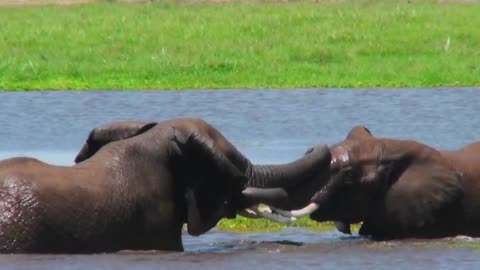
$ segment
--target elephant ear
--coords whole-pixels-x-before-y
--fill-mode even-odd
[[[123,122],[118,122],[96,127],[91,131],[88,137],[86,143],[82,147],[80,151],[77,155],[75,159],[75,163],[78,163],[87,159],[94,155],[97,151],[105,145],[111,142],[116,141],[127,139],[136,136],[145,132],[150,129],[156,125],[156,123],[151,123],[132,121],[127,121]]]
[[[386,193],[384,210],[389,224],[384,226],[391,226],[395,233],[406,235],[426,229],[428,230],[428,225],[432,224],[437,221],[438,217],[440,211],[447,211],[449,206],[453,205],[463,197],[463,188],[461,182],[461,175],[444,160],[436,150],[432,155],[428,155],[428,158],[418,159],[413,159],[409,158],[402,160],[403,164],[399,166],[404,168],[397,172],[397,179]]]
[[[187,208],[187,230],[190,235],[197,236],[205,233],[214,227],[223,218],[234,218],[236,215],[236,208],[231,206],[233,204],[232,200],[234,197],[233,190],[227,182],[232,181],[240,183],[246,179],[241,176],[230,176],[230,179],[217,179],[220,180],[225,180],[223,184],[218,181],[210,181],[213,179],[202,179],[200,183],[192,187],[187,188],[185,196]]]
[[[186,132],[177,132],[174,139],[180,150],[182,155],[186,160],[187,167],[190,172],[187,172],[188,182],[185,197],[187,209],[187,225],[188,233],[196,236],[206,232],[215,226],[219,220],[225,217],[233,218],[236,214],[236,211],[233,200],[235,196],[234,192],[240,192],[248,179],[224,154],[216,149],[211,138],[200,135],[197,133],[189,134]]]

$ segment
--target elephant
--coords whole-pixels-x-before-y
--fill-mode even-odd
[[[480,142],[473,143],[452,151],[438,150],[417,141],[374,137],[365,126],[356,126],[349,133],[345,140],[330,146],[332,161],[323,169],[328,171],[328,180],[323,180],[324,184],[313,197],[303,196],[309,200],[306,207],[296,210],[286,211],[273,207],[274,211],[283,215],[297,217],[310,214],[311,219],[318,221],[335,221],[338,230],[345,233],[350,233],[350,224],[362,222],[359,234],[377,240],[409,238],[438,238],[462,235],[476,237],[480,236]],[[243,191],[248,194],[248,190]]]
[[[272,195],[286,197],[285,188],[294,185],[310,185],[325,164],[330,162],[330,152],[327,146],[289,163],[277,165],[254,165],[235,148],[218,130],[203,120],[196,118],[179,118],[156,122],[128,121],[110,123],[93,128],[75,160],[76,164],[69,166],[54,166],[33,158],[17,157],[0,161],[0,253],[82,253],[113,252],[121,250],[156,250],[183,251],[182,228],[186,223],[188,234],[199,235],[211,230],[221,218],[234,218],[237,214],[258,204],[259,200],[245,198],[241,191],[248,187],[257,189],[268,188],[276,192],[266,193],[262,200],[267,202]],[[252,208],[248,214],[262,216],[261,212]]]

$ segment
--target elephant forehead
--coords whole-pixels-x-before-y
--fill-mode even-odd
[[[356,160],[360,162],[377,162],[380,160],[382,151],[382,145],[377,143],[368,143],[364,142],[362,143],[358,143],[354,145],[351,149],[350,153],[353,157]]]
[[[331,154],[332,158],[331,160],[331,164],[339,164],[337,165],[346,164],[349,160],[349,156],[348,149],[341,145],[336,145],[331,148]]]

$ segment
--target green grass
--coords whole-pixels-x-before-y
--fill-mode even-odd
[[[286,224],[278,223],[273,222],[265,219],[249,219],[242,217],[238,217],[234,219],[225,219],[221,220],[217,226],[218,229],[223,230],[235,232],[267,232],[278,231],[283,229],[287,227],[301,227],[316,231],[322,231],[335,230],[335,225],[331,222],[324,222],[320,223],[312,220],[308,218],[302,218],[294,222]],[[358,223],[351,226],[352,231],[358,231],[359,227]]]
[[[311,220],[307,218],[303,218],[297,221],[287,224],[277,223],[264,219],[249,219],[242,217],[238,217],[234,219],[225,219],[221,220],[217,226],[218,229],[229,231],[238,232],[265,232],[278,231],[283,229],[287,227],[305,227],[314,230],[322,231],[327,230],[331,230],[336,229],[332,223],[319,223]]]
[[[309,3],[177,4],[173,3],[129,4],[106,3],[76,6],[0,7],[0,89],[12,90],[59,89],[180,89],[203,88],[265,88],[318,87],[365,87],[464,86],[480,86],[480,4],[438,4],[427,2],[409,4],[402,1],[379,3],[375,1],[362,1],[354,3],[314,4]]]

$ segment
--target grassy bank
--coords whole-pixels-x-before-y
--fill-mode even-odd
[[[180,4],[164,3],[142,4],[96,4],[68,6],[0,7],[0,89],[16,90],[27,89],[168,89],[191,88],[234,88],[347,87],[384,86],[388,87],[417,86],[480,85],[480,31],[480,4],[439,4],[426,2],[410,4],[396,1],[381,3],[369,1],[354,4],[348,3],[321,4],[307,3]]]
[[[242,217],[237,216],[237,219],[222,219],[217,226],[218,229],[223,230],[237,232],[265,232],[278,231],[284,229],[288,227],[301,227],[316,231],[322,231],[335,230],[334,222],[321,222],[323,223],[316,222],[306,217],[298,220],[294,222],[287,224],[276,223],[265,219],[249,219]],[[360,224],[354,224],[350,226],[352,231],[358,231],[360,227]]]
[[[328,222],[320,223],[313,221],[307,218],[303,218],[291,223],[287,224],[276,223],[265,219],[249,219],[242,217],[238,217],[235,219],[225,219],[221,220],[217,226],[218,229],[229,231],[238,232],[263,232],[278,231],[283,229],[287,227],[302,227],[307,228],[318,231],[333,230],[335,229],[333,223]]]

